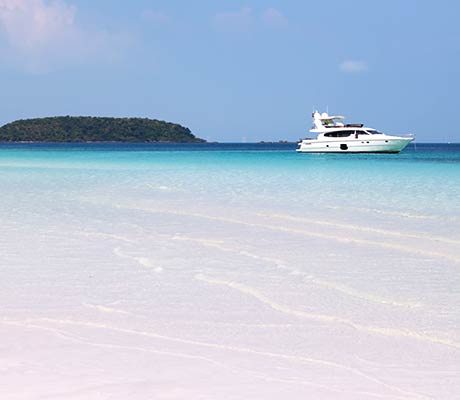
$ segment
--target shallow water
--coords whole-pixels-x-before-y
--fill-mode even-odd
[[[460,145],[417,144],[396,155],[344,155],[296,154],[292,144],[125,145],[115,144],[4,144],[0,146],[0,221],[1,314],[0,337],[0,396],[11,399],[52,398],[101,399],[282,399],[362,399],[377,398],[400,399],[456,398],[460,391]]]

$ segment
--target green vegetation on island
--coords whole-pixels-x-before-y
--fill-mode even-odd
[[[178,124],[146,118],[117,118],[95,117],[76,117],[67,116],[63,117],[54,117],[19,120],[0,127],[0,141],[5,142],[196,142],[205,142],[205,140],[195,137],[189,129]]]

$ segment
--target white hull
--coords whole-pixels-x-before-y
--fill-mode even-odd
[[[414,138],[394,137],[385,134],[385,137],[377,139],[362,140],[361,138],[346,138],[331,140],[305,139],[300,142],[297,152],[314,153],[389,153],[397,153],[404,149]]]

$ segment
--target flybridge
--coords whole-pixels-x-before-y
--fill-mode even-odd
[[[348,127],[357,127],[361,128],[365,125],[363,124],[346,124],[343,126]]]
[[[346,119],[344,118],[346,117],[337,115],[338,116],[330,116],[326,113],[325,112],[321,114],[318,112],[316,112],[312,114],[313,119],[314,118],[317,118],[321,120],[331,120],[342,119]]]
[[[313,112],[312,116],[314,123],[314,128],[318,129],[331,128],[339,128],[348,127],[352,128],[353,127],[361,128],[365,125],[361,124],[344,124],[341,122],[337,122],[337,120],[342,120],[346,118],[340,115],[330,116],[325,112],[321,114],[318,112]]]

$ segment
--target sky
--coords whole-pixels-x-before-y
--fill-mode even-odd
[[[380,1],[358,0],[311,1],[307,0],[129,0],[0,0],[0,124],[23,118],[70,115],[154,118],[179,123],[190,128],[194,134],[210,141],[235,142],[294,140],[307,136],[313,110],[345,115],[350,123],[360,122],[391,134],[413,133],[419,142],[460,142],[460,123],[457,123],[460,61],[460,1],[393,0]]]

